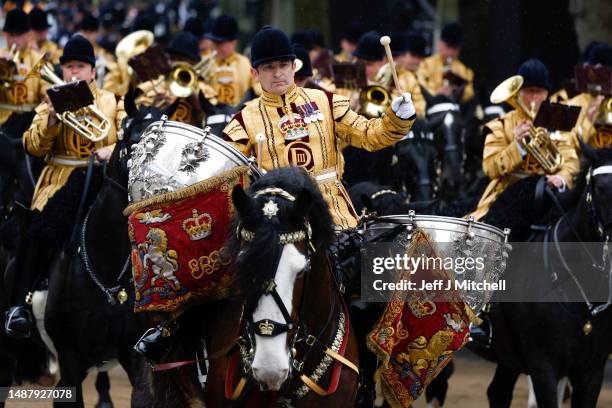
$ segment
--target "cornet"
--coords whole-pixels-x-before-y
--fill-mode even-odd
[[[169,75],[169,89],[173,96],[181,98],[189,97],[195,92],[197,92],[199,79],[203,80],[205,82],[209,82],[212,72],[213,65],[216,55],[216,51],[214,51],[195,65],[193,65],[183,62],[176,63]]]
[[[95,105],[91,105],[78,109],[76,112],[68,111],[61,113],[56,113],[58,119],[63,123],[75,131],[79,135],[87,139],[93,143],[103,140],[107,137],[111,129],[111,123]],[[37,77],[55,86],[63,85],[67,84],[63,80],[58,77],[48,65],[47,55],[43,55],[32,68],[26,77]]]

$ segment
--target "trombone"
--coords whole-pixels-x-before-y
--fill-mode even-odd
[[[61,113],[56,113],[57,119],[72,129],[79,135],[87,139],[93,143],[103,140],[107,137],[111,129],[111,123],[95,105],[91,105],[78,109],[76,112],[68,111]],[[26,77],[37,77],[55,86],[67,84],[55,74],[48,64],[47,55],[45,54],[35,64]]]
[[[547,130],[541,127],[536,127],[532,124],[529,130],[529,134],[522,139],[522,144],[526,151],[534,157],[547,174],[555,173],[559,169],[565,160],[552,140]],[[515,75],[505,80],[496,87],[491,94],[490,99],[491,103],[496,104],[506,102],[516,109],[522,112],[532,121],[535,119],[536,114],[533,103],[529,110],[518,97],[518,93],[524,81],[523,77],[519,75]]]

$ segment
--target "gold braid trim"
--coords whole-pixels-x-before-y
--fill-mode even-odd
[[[156,206],[156,207],[168,205],[174,202],[192,197],[197,194],[209,192],[225,182],[229,182],[237,179],[241,176],[246,174],[249,170],[249,166],[241,166],[234,169],[229,170],[221,174],[202,181],[187,187],[171,192],[162,194],[137,202],[131,204],[123,210],[123,215],[128,216],[135,212],[139,212],[149,207]],[[245,188],[248,187],[249,181],[248,176],[245,179]]]

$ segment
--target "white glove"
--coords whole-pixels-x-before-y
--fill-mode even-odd
[[[406,120],[415,115],[416,111],[411,99],[411,94],[406,92],[399,96],[394,98],[391,104],[391,107],[396,116],[402,119]]]

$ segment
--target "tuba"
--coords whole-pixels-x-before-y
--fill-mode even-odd
[[[176,97],[183,98],[191,96],[198,88],[198,83],[200,79],[205,82],[210,82],[216,55],[216,51],[214,51],[194,65],[183,62],[175,63],[173,68],[169,75],[169,91]]]
[[[75,131],[79,135],[94,143],[106,138],[111,130],[111,123],[95,105],[90,105],[79,109],[75,112],[67,111],[60,114],[56,113],[58,119],[63,123]],[[47,56],[45,53],[36,63],[29,72],[26,77],[37,77],[53,85],[63,85],[66,83],[56,75],[53,70],[48,64]]]
[[[564,160],[557,147],[552,140],[547,130],[541,127],[536,127],[532,125],[527,136],[522,140],[522,144],[526,151],[533,156],[547,174],[551,174],[557,171],[563,163]],[[496,87],[491,94],[490,99],[491,103],[496,104],[505,102],[523,113],[532,121],[535,119],[536,113],[533,106],[529,109],[525,107],[518,97],[518,93],[523,83],[523,77],[519,75],[515,75],[505,80]]]

